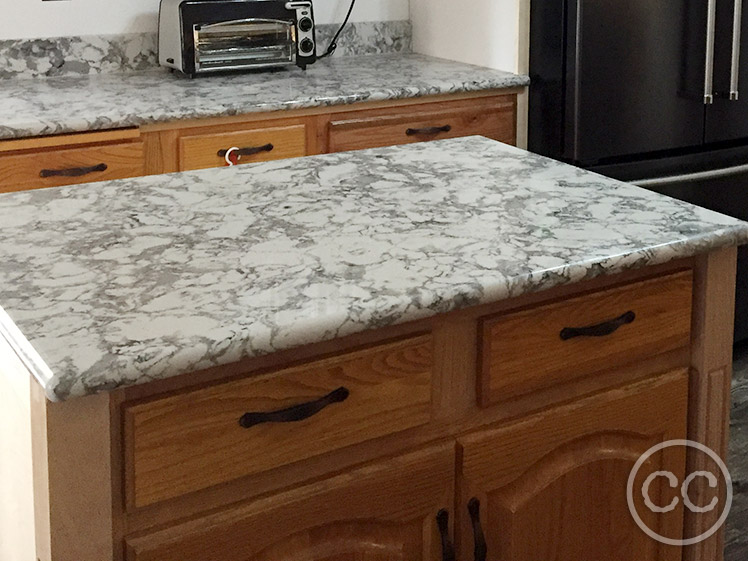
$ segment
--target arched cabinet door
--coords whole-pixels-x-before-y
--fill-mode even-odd
[[[629,475],[640,456],[652,446],[663,441],[685,438],[688,382],[685,370],[590,397],[568,405],[548,410],[494,430],[486,430],[460,439],[461,461],[458,471],[459,560],[472,560],[474,544],[473,525],[467,509],[468,502],[477,499],[480,506],[480,527],[485,537],[488,561],[680,561],[680,549],[654,541],[638,527],[629,510],[626,491]],[[682,483],[685,469],[685,449],[669,448],[651,457],[642,469],[633,486],[637,510],[652,530],[676,540],[682,536],[682,501],[669,513],[655,514],[644,506],[642,484],[653,471],[668,470]],[[678,495],[679,489],[671,489],[665,477],[657,477],[648,488],[652,503],[666,506]]]
[[[455,443],[447,443],[373,464],[318,482],[309,484],[228,510],[141,537],[128,539],[126,561],[443,561],[443,536],[451,544],[454,497]],[[442,509],[442,536],[437,518]]]

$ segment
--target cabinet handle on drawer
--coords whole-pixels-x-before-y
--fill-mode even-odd
[[[470,499],[467,505],[473,528],[474,540],[474,561],[486,561],[487,553],[487,546],[480,519],[480,503],[478,499],[474,497]]]
[[[250,156],[258,153],[265,152],[269,152],[274,149],[274,145],[271,143],[262,146],[252,147],[246,147],[235,150],[231,153],[241,156]],[[223,149],[218,151],[217,155],[222,158],[226,156],[228,150]]]
[[[409,128],[406,131],[406,135],[410,136],[421,135],[434,135],[438,134],[442,132],[450,132],[452,128],[450,124],[438,127],[429,127],[417,129]]]
[[[612,334],[624,325],[632,323],[636,319],[636,314],[632,311],[628,311],[619,317],[599,324],[580,328],[563,328],[560,333],[561,340],[567,340],[578,337],[602,337]]]
[[[69,168],[58,170],[42,169],[39,174],[41,178],[54,177],[52,176],[73,177],[80,177],[95,172],[102,172],[108,169],[107,164],[102,163],[94,166],[88,167]]]
[[[239,420],[239,424],[244,428],[250,428],[256,425],[264,423],[274,423],[295,422],[304,420],[318,413],[331,404],[342,402],[348,398],[350,393],[348,389],[344,387],[340,387],[323,397],[313,401],[297,405],[277,411],[269,412],[246,412]]]
[[[436,519],[441,539],[442,553],[442,561],[455,561],[456,556],[454,546],[451,541],[449,534],[449,513],[443,509],[437,513]]]

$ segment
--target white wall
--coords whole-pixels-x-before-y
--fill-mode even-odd
[[[0,39],[34,38],[79,35],[113,34],[156,30],[159,0],[63,0],[53,1],[31,0],[0,0]],[[364,21],[407,20],[409,16],[408,0],[357,0],[351,21]],[[314,0],[315,14],[319,23],[332,23],[342,21],[349,6],[349,0]]]
[[[525,0],[410,0],[411,19],[413,26],[413,51],[433,56],[504,70],[518,72],[523,66],[524,53],[520,53],[520,18],[524,16]]]

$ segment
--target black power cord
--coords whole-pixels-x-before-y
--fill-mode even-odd
[[[356,0],[352,0],[346,16],[342,24],[334,36],[325,52],[321,55],[316,58],[320,59],[325,58],[332,55],[337,48],[337,41],[340,35],[347,24],[349,20],[355,4]]]

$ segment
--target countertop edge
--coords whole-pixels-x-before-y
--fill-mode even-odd
[[[4,309],[0,305],[0,336],[4,339],[26,368],[44,390],[48,400],[54,402],[61,402],[61,398],[53,391],[57,384],[55,382],[56,377],[48,365],[19,329]]]
[[[467,295],[453,294],[438,308],[417,308],[396,318],[387,325],[399,325],[475,306],[495,303],[524,295],[543,292],[551,289],[605,276],[609,276],[705,254],[720,248],[735,247],[748,243],[748,228],[741,226],[731,226],[720,230],[673,242],[640,249],[632,252],[565,265],[554,269],[541,270],[511,278],[506,285],[486,288],[483,298],[471,299]],[[50,401],[59,402],[146,383],[153,380],[147,378],[86,392],[72,392],[60,396],[56,391],[58,378],[0,307],[0,331],[9,341],[44,390]],[[291,341],[270,350],[242,356],[241,361],[348,336],[376,329],[362,324],[347,324],[345,331],[329,336],[327,334],[309,341],[300,334],[298,343]],[[234,364],[236,360],[226,361],[216,360],[203,364],[198,364],[191,370],[157,378],[168,379],[213,367]]]
[[[166,114],[156,117],[145,115],[126,115],[121,118],[112,118],[104,115],[93,119],[73,118],[54,121],[41,119],[37,121],[21,124],[16,123],[11,126],[0,124],[0,141],[78,133],[82,133],[170,123],[188,119],[207,119],[248,115],[260,113],[279,114],[289,111],[317,108],[349,106],[359,103],[393,101],[423,98],[426,102],[432,96],[470,93],[486,91],[497,91],[528,87],[531,81],[528,75],[511,73],[508,77],[496,80],[486,79],[447,86],[437,85],[427,90],[404,87],[371,92],[363,91],[324,98],[298,98],[283,102],[231,107],[222,107],[220,111],[207,111],[190,114]]]

